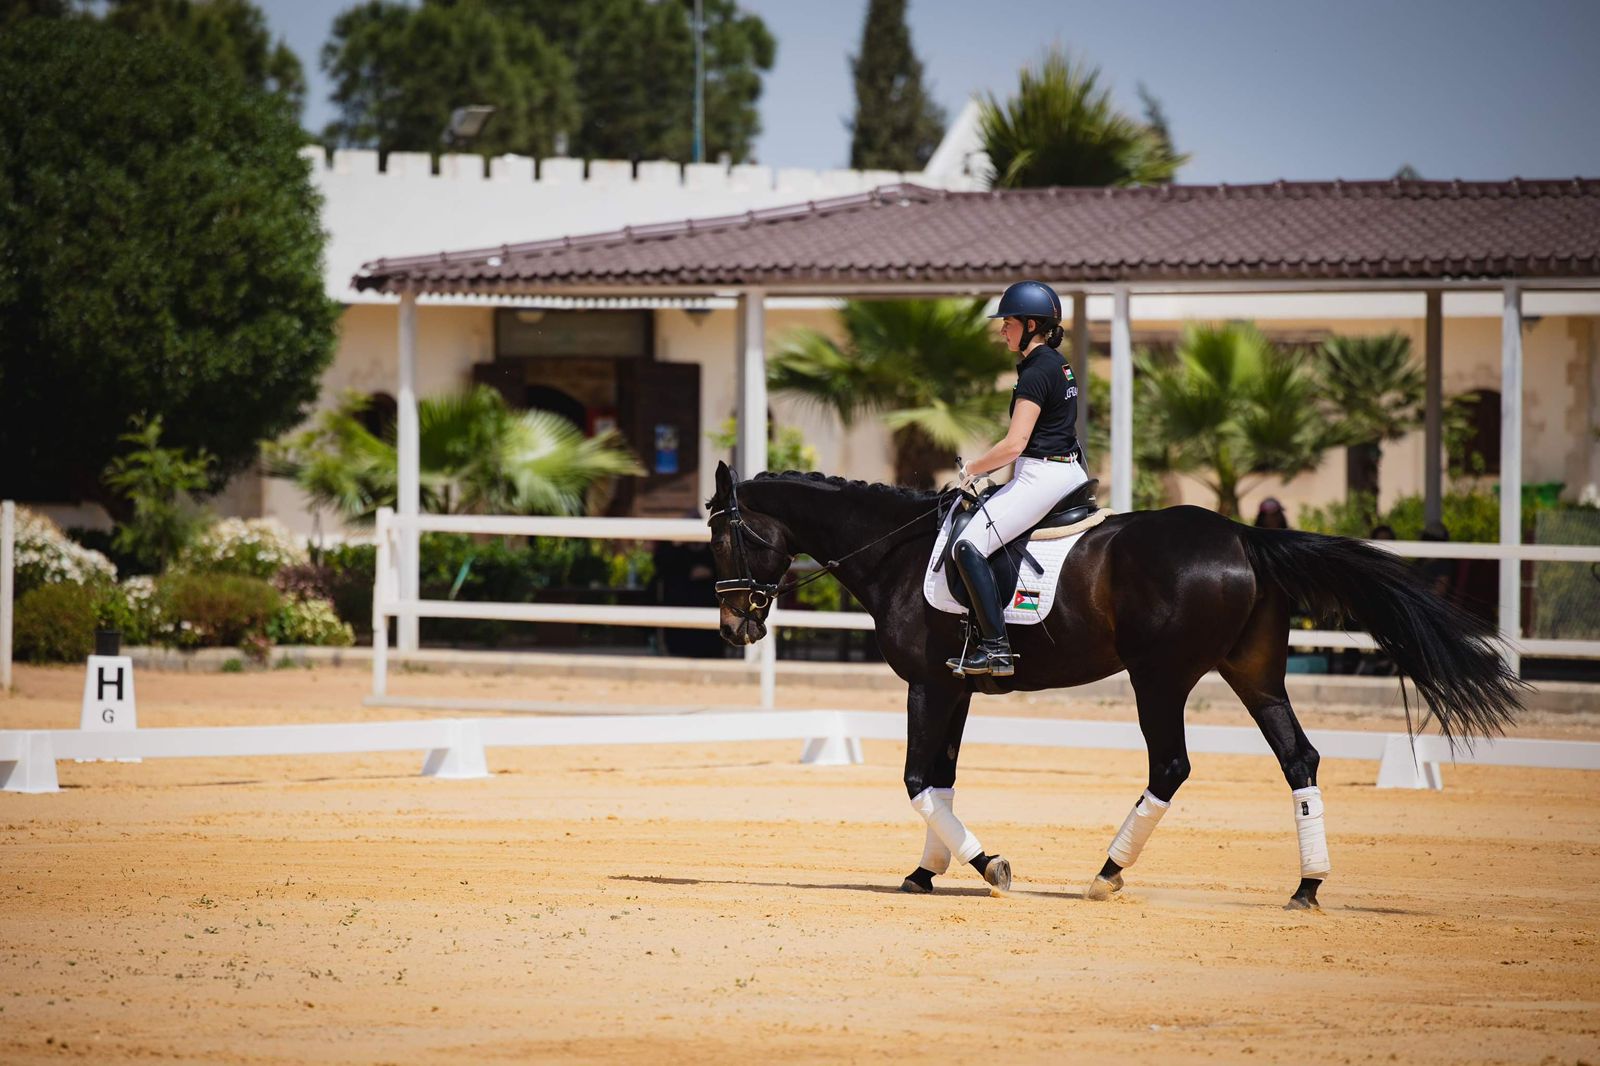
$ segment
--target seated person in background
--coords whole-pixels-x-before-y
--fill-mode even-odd
[[[1452,599],[1458,570],[1458,560],[1443,558],[1426,558],[1418,561],[1419,575],[1426,586],[1443,598]],[[1447,528],[1439,521],[1427,523],[1422,532],[1420,540],[1428,542],[1447,542],[1451,539]]]
[[[1280,501],[1273,497],[1267,497],[1260,505],[1254,524],[1256,528],[1279,529],[1285,530],[1291,528],[1287,519],[1285,510]]]
[[[652,553],[659,601],[662,605],[710,607],[716,605],[713,557],[709,543],[657,542]],[[666,627],[662,633],[667,654],[691,657],[722,658],[725,654],[725,645],[717,631]],[[704,518],[697,510],[690,512],[690,517]]]

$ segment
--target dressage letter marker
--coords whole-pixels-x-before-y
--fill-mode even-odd
[[[79,728],[86,731],[123,731],[137,729],[137,722],[132,661],[130,657],[118,655],[91,655],[88,660]],[[123,758],[115,761],[137,762],[138,758]]]

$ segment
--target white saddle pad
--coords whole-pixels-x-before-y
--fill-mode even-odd
[[[1094,521],[1085,522],[1067,536],[1040,540],[1037,534],[1028,544],[1028,553],[1044,568],[1041,575],[1025,560],[1021,560],[1019,581],[1011,603],[1004,612],[1004,620],[1011,625],[1037,624],[1047,616],[1053,605],[1062,569],[1067,557],[1084,533],[1104,519],[1106,512],[1100,512]],[[947,584],[945,569],[954,564],[947,563],[935,573],[934,567],[944,555],[953,516],[953,511],[942,526],[925,572],[924,593],[928,605],[944,612],[959,615],[966,615],[968,610],[952,597]]]

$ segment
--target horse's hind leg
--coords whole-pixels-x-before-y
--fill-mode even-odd
[[[970,691],[911,685],[908,695],[908,738],[905,783],[913,807],[926,823],[925,847],[917,869],[903,880],[902,891],[931,893],[933,877],[945,873],[953,857],[970,864],[994,888],[1002,892],[1010,888],[1010,864],[1004,857],[986,855],[977,838],[953,812],[956,766],[971,696]]]
[[[1122,871],[1134,864],[1190,771],[1182,720],[1187,697],[1197,678],[1178,678],[1161,669],[1130,670],[1130,679],[1135,690],[1139,723],[1146,742],[1149,771],[1147,787],[1126,818],[1109,847],[1107,860],[1084,894],[1090,900],[1106,900],[1123,887]]]
[[[1301,881],[1287,905],[1288,909],[1319,909],[1316,892],[1331,871],[1323,817],[1323,803],[1316,776],[1320,757],[1303,732],[1287,696],[1285,681],[1287,649],[1288,607],[1281,595],[1274,594],[1257,604],[1234,648],[1219,666],[1219,671],[1251,713],[1278,761],[1291,792],[1301,859]]]

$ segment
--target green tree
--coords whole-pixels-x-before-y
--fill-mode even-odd
[[[1319,404],[1316,381],[1299,353],[1278,349],[1252,325],[1237,323],[1220,326],[1189,325],[1172,360],[1158,360],[1147,353],[1139,358],[1136,409],[1144,415],[1139,458],[1148,469],[1189,474],[1216,494],[1216,511],[1237,518],[1240,500],[1252,480],[1273,474],[1287,479],[1316,468],[1322,453],[1336,440]]]
[[[893,434],[896,482],[913,487],[932,488],[935,470],[952,466],[956,450],[981,437],[996,437],[1002,430],[1010,397],[996,387],[996,378],[1012,366],[1012,356],[995,342],[981,300],[880,300],[847,302],[840,315],[847,339],[841,344],[821,332],[802,329],[788,338],[769,364],[769,383],[774,390],[803,398],[834,411],[846,427],[862,414],[876,412]]]
[[[506,10],[533,8],[529,15],[575,62],[581,121],[569,149],[574,156],[597,158],[691,160],[693,145],[694,57],[693,0],[603,0],[583,6],[581,16],[574,5],[549,4],[538,0],[491,0]],[[726,153],[734,163],[748,161],[760,126],[757,105],[762,89],[762,74],[773,67],[777,43],[760,17],[741,11],[733,0],[703,0],[705,87],[705,149],[708,160]]]
[[[83,5],[72,0],[0,0],[0,28],[8,27],[25,19],[34,17],[51,18],[64,18],[73,14]]]
[[[250,0],[111,0],[105,18],[110,25],[130,33],[167,37],[189,44],[219,67],[238,73],[248,84],[281,95],[289,102],[297,116],[302,113],[307,85],[300,60],[282,39],[273,40],[264,13]]]
[[[1002,103],[990,94],[981,104],[980,135],[994,169],[993,186],[1004,188],[1051,186],[1119,186],[1169,183],[1188,156],[1175,153],[1165,126],[1156,128],[1120,112],[1112,102],[1109,90],[1100,85],[1100,70],[1052,48],[1037,67],[1023,68],[1017,93]],[[1157,105],[1154,120],[1165,124]]]
[[[1379,336],[1333,336],[1324,342],[1318,354],[1317,372],[1321,391],[1334,409],[1341,434],[1347,444],[1346,491],[1350,499],[1360,495],[1379,497],[1379,466],[1384,441],[1398,439],[1421,424],[1425,374],[1411,359],[1410,339],[1397,331]]]
[[[482,386],[463,392],[424,399],[418,403],[420,490],[423,510],[434,513],[581,514],[589,487],[605,479],[644,473],[613,432],[587,439],[568,420],[547,411],[511,411],[498,391]],[[327,507],[350,521],[370,522],[379,506],[395,506],[398,463],[392,432],[380,438],[361,423],[366,399],[350,394],[336,409],[322,413],[311,426],[268,448],[267,473],[294,480],[318,506]]]
[[[325,134],[334,143],[394,150],[432,151],[452,107],[483,102],[499,109],[473,150],[550,155],[562,133],[568,154],[592,158],[689,160],[692,147],[694,47],[691,0],[594,0],[583,5],[536,0],[425,0],[419,9],[395,0],[371,0],[341,15],[321,61],[336,83],[334,98],[342,113]],[[710,158],[725,152],[736,162],[747,160],[760,127],[757,109],[763,72],[772,69],[776,43],[760,18],[740,11],[734,0],[705,0],[706,144]]]
[[[179,450],[161,446],[162,418],[133,418],[133,429],[120,438],[131,450],[110,462],[103,480],[107,485],[127,499],[132,513],[117,528],[113,543],[116,550],[146,572],[161,572],[191,542],[207,520],[194,498],[208,489],[211,458],[203,449],[193,459]]]
[[[195,52],[167,40],[134,38],[91,20],[27,21],[0,36],[0,333],[6,349],[0,376],[0,496],[98,500],[119,513],[123,501],[101,481],[131,414],[161,418],[168,447],[214,454],[213,485],[255,459],[259,439],[278,434],[301,420],[331,356],[338,308],[324,293],[320,258],[324,240],[300,130],[287,102],[195,59]]]
[[[944,130],[944,113],[927,94],[922,81],[922,64],[913,49],[905,18],[906,0],[870,0],[858,55],[850,57],[857,107],[853,121],[850,163],[852,168],[921,171],[937,147]]]
[[[214,65],[238,75],[253,86],[283,96],[299,115],[303,107],[306,85],[303,69],[297,55],[280,39],[274,43],[264,15],[252,0],[106,0],[105,4],[85,0],[0,0],[0,27],[30,16],[57,19],[103,10],[105,23],[130,34],[165,38],[191,46]]]
[[[340,13],[320,59],[333,84],[332,98],[339,115],[323,132],[327,142],[382,151],[436,151],[453,109],[466,105],[490,105],[497,110],[472,149],[485,154],[517,153],[539,156],[553,155],[557,137],[576,128],[577,111],[571,64],[537,27],[503,17],[482,0],[426,4],[416,8],[396,0],[371,0]]]

